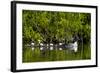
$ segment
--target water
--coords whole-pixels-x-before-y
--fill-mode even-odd
[[[36,44],[38,45],[30,46],[25,47],[27,46],[22,47],[24,48],[23,51],[23,61],[24,63],[31,62],[38,62],[53,61],[63,61],[67,60],[65,61],[70,60],[78,60],[91,59],[91,50],[89,44],[83,44],[83,47],[82,44],[77,44],[78,46],[77,47],[77,51],[76,53],[73,49],[72,51],[72,48],[68,48],[64,47],[67,45],[61,44],[54,44],[53,45],[51,44],[46,45],[48,44],[41,44],[43,45]]]
[[[33,51],[36,47],[39,48],[41,49],[39,50],[44,50],[48,49],[51,50],[55,49],[62,50],[67,50],[65,49],[74,50],[76,52],[77,52],[78,44],[77,42],[73,42],[75,43],[63,44],[65,43],[53,44],[51,43],[47,44],[39,43],[41,44],[36,44],[36,45],[33,43],[30,44],[32,45],[28,46],[32,48]]]

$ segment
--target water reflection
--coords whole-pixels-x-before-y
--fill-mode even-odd
[[[77,41],[73,43],[64,44],[64,43],[53,44],[53,43],[46,44],[44,43],[36,44],[32,42],[30,45],[26,45],[27,47],[31,47],[32,51],[33,50],[37,48],[39,48],[41,50],[64,50],[68,49],[69,50],[74,50],[72,51],[77,52],[78,48],[78,44]]]

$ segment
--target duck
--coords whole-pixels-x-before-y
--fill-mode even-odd
[[[50,43],[50,50],[53,50],[53,43]]]
[[[59,43],[59,46],[63,45],[63,43]],[[59,50],[62,50],[62,47],[60,47]]]
[[[78,50],[78,42],[76,41],[72,43],[70,43],[65,47],[68,48],[70,50],[74,50],[72,51],[77,52]]]
[[[34,47],[35,43],[33,42],[31,42],[31,46],[32,50],[36,49]]]
[[[43,50],[43,45],[45,44],[41,43],[40,44],[40,50]]]

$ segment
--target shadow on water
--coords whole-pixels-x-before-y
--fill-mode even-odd
[[[50,45],[46,46],[41,46],[35,47],[37,46],[31,47],[24,47],[23,54],[23,62],[38,62],[53,61],[57,61],[72,60],[77,60],[90,59],[91,58],[90,55],[91,57],[91,52],[90,45],[89,44],[85,44],[81,45],[83,44],[78,44],[78,48],[76,53],[75,51],[60,45],[59,47],[59,45],[55,45],[51,46]],[[34,48],[34,50],[31,49]]]

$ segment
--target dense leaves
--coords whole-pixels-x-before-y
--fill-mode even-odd
[[[75,34],[78,35],[81,39],[82,37],[85,41],[83,42],[88,43],[89,39],[90,41],[91,24],[91,14],[87,13],[83,13],[67,12],[59,12],[45,11],[41,11],[23,10],[23,40],[24,38],[23,42],[26,44],[30,42],[30,41],[34,41],[34,42],[38,43],[38,40],[41,40],[41,42],[54,42],[52,43],[62,42],[66,40],[67,40],[67,43]]]
[[[71,60],[76,60],[91,59],[91,50],[90,46],[91,32],[91,14],[89,13],[84,13],[68,12],[44,11],[37,11],[27,10],[23,10],[22,14],[22,18],[23,36],[23,62],[32,62],[49,61],[54,61]],[[58,44],[59,42],[63,42],[67,43],[71,41],[73,37],[77,36],[76,35],[79,37],[80,41],[78,41],[78,50],[77,52],[71,51],[67,50],[69,49],[63,50],[57,50],[54,48],[56,50],[44,50],[42,51],[38,48],[40,47],[35,47],[35,49],[34,50],[30,49],[33,47],[28,47],[25,45],[32,43],[30,42],[34,41],[36,45],[37,44],[40,42],[47,43],[45,44],[52,42],[53,44],[57,43]]]

